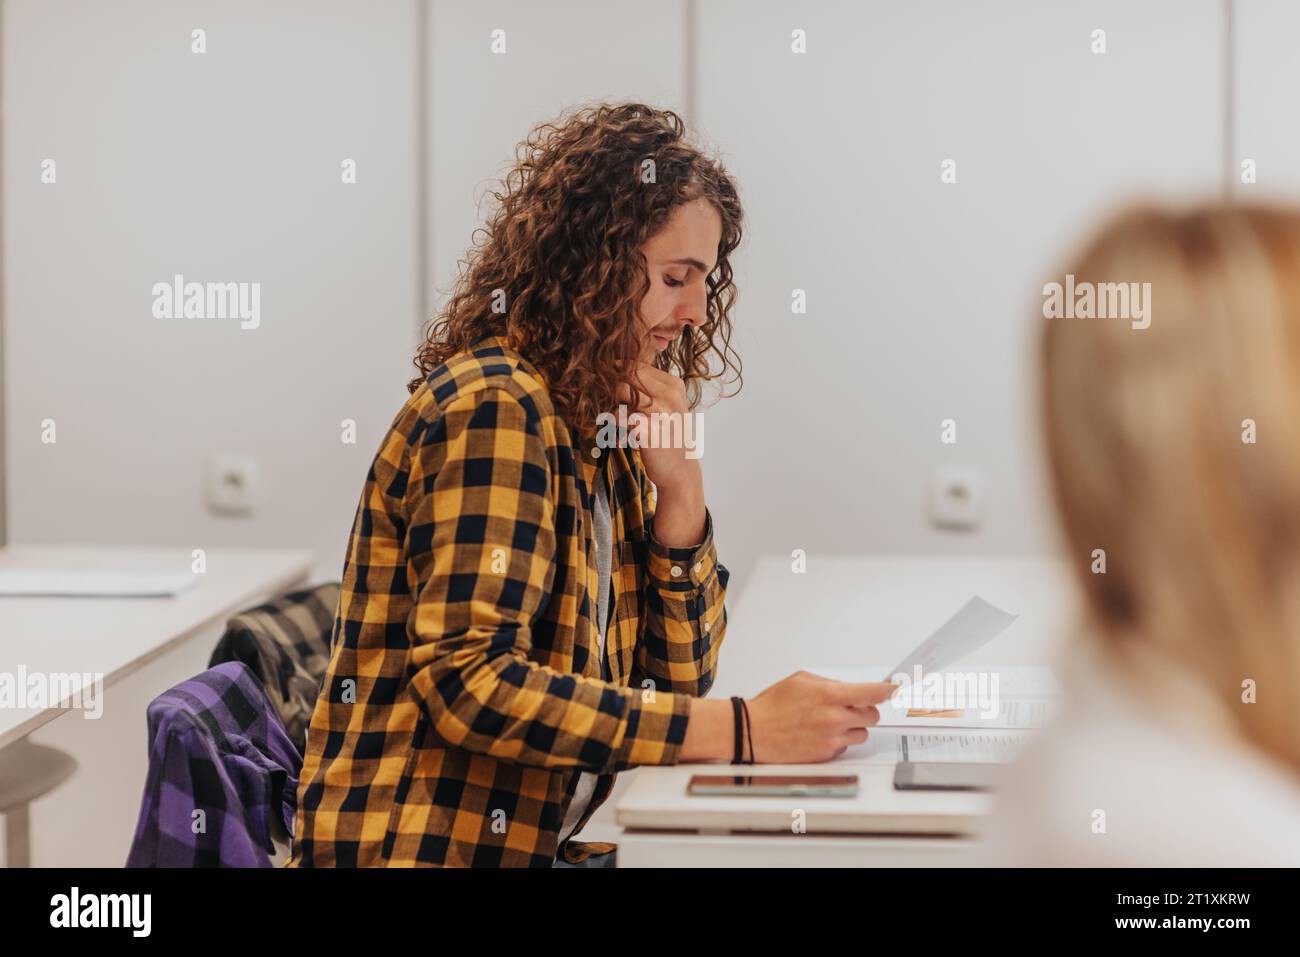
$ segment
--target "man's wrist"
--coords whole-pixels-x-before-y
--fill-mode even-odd
[[[734,737],[734,718],[730,700],[691,698],[686,734],[678,758],[684,762],[724,760],[732,756]]]
[[[661,544],[671,548],[694,547],[703,543],[706,525],[706,509],[702,481],[688,481],[676,486],[656,486],[655,512],[652,530],[654,538]]]

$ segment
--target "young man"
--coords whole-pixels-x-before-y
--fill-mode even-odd
[[[864,740],[892,686],[843,684],[800,673],[747,702],[706,701],[726,627],[727,569],[718,563],[699,461],[683,447],[643,447],[602,441],[601,416],[627,403],[634,435],[645,436],[652,413],[683,417],[699,401],[701,383],[734,368],[728,342],[734,293],[729,256],[740,243],[742,214],[734,185],[722,167],[687,144],[679,117],[642,105],[598,106],[538,128],[522,146],[484,235],[416,359],[421,373],[374,459],[354,522],[328,669],[312,718],[301,782],[292,866],[527,865],[578,863],[614,848],[570,840],[610,792],[616,771],[637,765],[732,758],[739,713],[745,761],[818,762]]]

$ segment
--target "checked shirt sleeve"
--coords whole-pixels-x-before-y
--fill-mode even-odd
[[[575,767],[601,774],[636,765],[676,763],[685,733],[690,700],[669,694],[643,696],[640,691],[561,671],[529,660],[533,622],[550,601],[557,574],[557,542],[553,463],[537,412],[503,389],[485,389],[454,400],[414,443],[407,495],[410,502],[409,569],[417,595],[408,625],[413,675],[409,688],[441,744],[543,769]]]
[[[654,492],[648,488],[644,500],[649,543],[644,591],[645,628],[638,646],[631,684],[639,688],[647,677],[659,691],[701,697],[707,694],[715,679],[718,656],[728,622],[724,602],[729,571],[719,563],[713,536],[711,513],[706,512],[706,525],[702,543],[693,547],[668,547],[653,536]]]

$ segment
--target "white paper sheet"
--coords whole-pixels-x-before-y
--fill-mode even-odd
[[[1005,630],[1019,616],[1010,614],[975,596],[884,676],[885,680],[900,672],[912,676],[915,666],[920,665],[923,673],[938,672],[981,647]]]
[[[880,704],[881,719],[877,727],[906,729],[1025,730],[1044,726],[1055,712],[1058,685],[1048,668],[1030,666],[962,668],[954,666],[1003,632],[1017,617],[975,595],[893,668],[813,668],[816,673],[838,680],[856,683],[889,680],[901,672],[914,682],[918,666],[922,676],[961,678],[960,686],[980,692],[981,707],[970,706],[971,698],[967,695],[964,706],[949,704],[939,708],[910,706],[918,699]]]
[[[1006,763],[1011,761],[1028,740],[1028,734],[1008,732],[964,733],[909,733],[902,736],[902,753],[898,759],[914,762],[969,762]]]
[[[893,728],[872,728],[866,743],[849,747],[830,764],[891,765],[904,761],[1006,763],[1012,761],[1029,739],[1029,731],[991,731],[955,730],[921,733]]]
[[[916,729],[928,728],[967,729],[1030,729],[1042,727],[1048,723],[1059,707],[1060,686],[1049,668],[1038,666],[993,666],[970,669],[997,675],[999,679],[999,706],[996,714],[987,717],[977,708],[962,708],[959,714],[946,713],[941,716],[924,716],[888,701],[879,705],[880,721],[876,727]],[[814,673],[836,680],[851,683],[866,683],[879,681],[886,670],[878,665],[858,668],[810,668]]]
[[[964,708],[934,716],[912,713],[907,709],[890,705],[882,706],[879,727],[969,729],[1032,729],[1044,727],[1055,713],[1057,704],[1054,700],[1046,698],[1031,699],[1001,697],[997,713],[986,716],[986,712],[973,708]]]

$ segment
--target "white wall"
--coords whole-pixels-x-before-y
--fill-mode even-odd
[[[1051,543],[1038,460],[1029,360],[1042,284],[1086,225],[1121,197],[1141,192],[1178,195],[1214,191],[1220,186],[1220,4],[1214,0],[1046,4],[1034,1],[817,4],[710,0],[699,5],[699,121],[726,152],[742,187],[750,222],[741,268],[737,337],[748,380],[739,398],[719,404],[710,424],[708,466],[721,535],[740,563],[754,553],[827,552],[1036,552]],[[927,524],[923,506],[932,468],[947,463],[978,466],[987,475],[991,502],[988,523],[974,533],[941,531]],[[807,290],[808,315],[791,315],[791,290]],[[957,420],[957,445],[940,444],[940,421]],[[1090,53],[1091,30],[1107,30],[1107,54]],[[794,28],[807,31],[808,54],[789,52]],[[957,183],[941,184],[940,163],[956,159]]]
[[[319,575],[339,578],[354,510],[374,450],[404,397],[417,305],[414,3],[209,2],[8,2],[4,3],[5,398],[9,539],[18,542],[128,542],[194,545],[310,545],[320,552]],[[261,326],[247,331],[231,320],[154,319],[151,287],[176,273],[193,280],[261,282]],[[226,451],[253,454],[261,463],[264,503],[253,518],[219,517],[206,510],[203,490],[209,456]],[[358,184],[342,185],[339,166],[345,157],[358,161]],[[208,53],[190,53],[190,33],[196,27],[207,30]],[[40,183],[41,162],[57,161],[57,185]],[[357,421],[357,444],[340,441],[344,418]],[[55,420],[57,443],[41,444],[41,422]]]
[[[579,0],[549,9],[521,2],[431,3],[428,24],[427,215],[418,211],[417,3],[48,3],[8,0],[4,8],[7,479],[10,540],[309,545],[320,551],[319,577],[338,577],[357,494],[377,442],[402,400],[417,327],[448,290],[489,190],[529,126],[579,101],[633,97],[686,109],[688,16],[695,35],[695,128],[723,153],[741,185],[750,223],[740,262],[736,342],[748,373],[743,394],[709,411],[705,465],[724,558],[739,574],[760,551],[1035,552],[1047,544],[1027,363],[1036,289],[1078,230],[1118,197],[1146,190],[1178,195],[1216,190],[1220,180],[1221,2],[1081,3],[754,3],[708,0],[656,9]],[[263,327],[152,319],[150,286],[172,274],[263,283]],[[928,525],[923,506],[932,468],[945,462],[979,466],[990,480],[991,517],[976,533],[945,532]],[[251,452],[263,464],[264,505],[253,520],[211,515],[201,498],[208,458],[219,451]],[[339,184],[341,158],[359,160],[360,183]],[[189,53],[189,30],[208,29],[209,53]],[[59,185],[39,184],[39,162],[57,159]],[[1267,26],[1243,33],[1265,50],[1280,43]],[[957,446],[939,443],[941,419],[958,420]],[[793,288],[808,291],[809,314],[789,314]],[[342,418],[358,420],[357,445],[338,441]],[[790,30],[807,30],[809,53],[790,54]],[[958,184],[940,184],[939,161],[957,160]],[[1095,27],[1107,29],[1107,55],[1088,52]],[[488,51],[494,28],[506,30],[508,55]],[[57,421],[58,444],[40,443],[42,419]],[[1242,107],[1269,110],[1264,91]]]
[[[1286,0],[1236,0],[1234,30],[1238,52],[1233,102],[1234,140],[1232,179],[1234,196],[1239,200],[1300,202],[1300,125],[1293,121],[1295,91],[1300,88],[1300,60],[1295,53],[1300,32],[1300,5]],[[1241,183],[1241,162],[1247,159],[1255,160],[1257,181],[1252,184]]]

